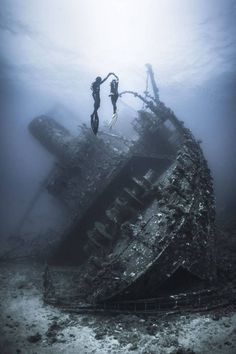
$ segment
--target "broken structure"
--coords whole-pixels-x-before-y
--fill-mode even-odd
[[[148,68],[154,91],[154,98],[147,94],[145,98],[135,93],[129,92],[140,97],[146,103],[146,109],[139,111],[134,123],[138,138],[134,141],[102,130],[96,137],[86,126],[82,126],[79,137],[74,139],[67,130],[48,117],[42,116],[34,119],[29,126],[31,132],[47,149],[58,157],[58,165],[48,183],[47,189],[70,209],[74,221],[66,231],[45,272],[45,301],[76,309],[136,309],[157,306],[157,302],[149,300],[188,292],[198,302],[201,291],[206,297],[215,279],[215,257],[214,234],[215,210],[211,175],[199,143],[194,138],[192,134],[159,99],[152,70]]]

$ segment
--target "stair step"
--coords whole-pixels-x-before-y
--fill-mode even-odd
[[[119,224],[119,217],[118,213],[113,211],[113,209],[109,209],[105,211],[105,213],[108,219],[113,222],[117,224]]]
[[[134,177],[132,179],[135,183],[139,187],[144,191],[148,190],[147,189],[147,186],[140,180]]]
[[[94,232],[90,230],[87,232],[87,233],[89,240],[95,245],[100,248],[104,247],[103,246],[103,245],[98,242],[95,238],[94,236]]]
[[[130,198],[139,204],[139,205],[143,206],[143,205],[142,201],[138,199],[132,191],[127,188],[124,188],[124,191],[127,193],[129,197],[132,197]]]
[[[102,236],[110,241],[113,239],[111,235],[106,231],[104,224],[103,224],[100,222],[95,222],[94,227],[95,225],[95,228]]]
[[[142,177],[145,181],[146,183],[147,181],[148,185],[152,185],[152,184],[156,177],[156,175],[155,171],[154,171],[151,169],[149,169],[147,173]]]
[[[115,204],[120,207],[124,207],[126,204],[126,202],[121,200],[118,196],[115,200]]]

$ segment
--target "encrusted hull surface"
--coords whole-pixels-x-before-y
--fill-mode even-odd
[[[211,176],[199,142],[196,142],[191,132],[180,123],[171,111],[162,104],[159,108],[161,118],[141,111],[135,125],[139,135],[136,142],[122,156],[122,160],[109,176],[109,183],[104,181],[99,193],[77,218],[67,234],[52,263],[45,271],[45,301],[76,308],[87,306],[108,306],[108,304],[141,299],[156,298],[166,292],[169,294],[192,290],[198,292],[214,283],[215,275],[215,264],[214,227],[215,211]],[[78,258],[83,260],[78,266],[54,265],[64,252],[74,256],[76,245]],[[170,115],[172,124],[168,124]],[[162,150],[160,155],[160,145]]]

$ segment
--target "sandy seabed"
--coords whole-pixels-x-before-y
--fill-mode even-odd
[[[133,315],[121,315],[111,316],[71,314],[44,303],[42,296],[42,276],[44,268],[41,264],[5,264],[0,266],[0,318],[1,322],[0,331],[0,354],[13,354],[17,353],[28,354],[77,354],[94,353],[98,354],[115,353],[159,354],[170,353],[193,353],[236,354],[236,313],[232,307],[224,308],[204,313],[187,313],[175,315],[169,315],[163,314],[159,316],[145,317]]]

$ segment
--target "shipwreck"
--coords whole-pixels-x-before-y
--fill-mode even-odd
[[[130,311],[145,312],[191,305],[196,306],[207,304],[207,299],[214,290],[216,275],[215,252],[215,208],[212,177],[200,145],[191,132],[159,98],[158,90],[151,66],[147,64],[147,71],[153,90],[153,97],[147,90],[144,96],[132,91],[126,91],[120,94],[131,94],[143,101],[145,107],[137,113],[133,123],[138,138],[132,140],[104,129],[95,136],[86,125],[81,126],[80,135],[75,138],[62,126],[48,116],[36,117],[29,125],[30,132],[52,153],[56,156],[58,162],[47,184],[47,190],[58,199],[69,209],[73,219],[50,258],[44,274],[44,297],[46,302],[77,311]]]

